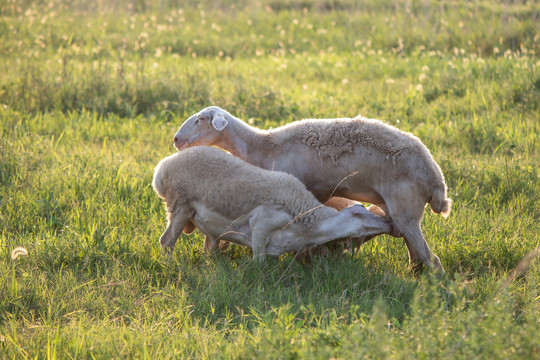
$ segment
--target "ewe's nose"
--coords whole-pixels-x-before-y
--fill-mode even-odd
[[[186,140],[182,141],[175,135],[173,139],[173,146],[179,151],[185,147],[186,143]]]

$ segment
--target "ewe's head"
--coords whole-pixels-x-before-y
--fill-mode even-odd
[[[222,134],[222,132],[226,127],[231,116],[228,112],[216,106],[211,106],[204,109],[198,113],[192,116],[185,121],[174,136],[173,144],[179,151],[185,148],[193,146],[209,146],[217,144]]]

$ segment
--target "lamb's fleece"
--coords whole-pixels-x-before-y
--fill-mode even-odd
[[[175,202],[185,202],[189,203],[201,199],[212,199],[204,202],[211,206],[213,211],[223,214],[228,214],[233,217],[239,217],[251,211],[254,205],[271,204],[285,209],[296,217],[295,221],[299,221],[306,225],[310,226],[337,213],[334,209],[323,207],[298,179],[291,175],[280,171],[268,171],[249,164],[238,158],[212,147],[207,147],[205,152],[199,151],[197,146],[183,150],[164,159],[157,166],[154,175],[153,186],[159,196],[166,200],[171,211]],[[264,190],[276,186],[280,191],[273,191],[271,196]],[[176,169],[186,169],[182,174],[175,173]],[[238,176],[246,173],[250,175],[243,177]],[[199,174],[206,174],[201,178]],[[222,179],[217,183],[215,179]],[[237,201],[240,197],[244,201]]]

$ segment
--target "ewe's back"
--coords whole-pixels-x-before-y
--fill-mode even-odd
[[[332,159],[337,166],[341,160],[348,162],[352,161],[346,155],[363,148],[379,152],[384,158],[393,160],[393,166],[398,164],[407,169],[414,168],[419,181],[428,183],[430,187],[444,187],[444,177],[438,165],[434,160],[430,152],[419,138],[410,133],[402,131],[379,120],[364,118],[360,116],[352,119],[348,118],[332,119],[309,119],[297,121],[291,123],[270,131],[272,141],[274,146],[280,147],[287,143],[295,142],[307,145],[316,151],[321,159]],[[359,152],[360,156],[366,155]]]
[[[326,119],[308,119],[293,122],[277,129],[271,130],[272,138],[276,145],[282,145],[287,142],[298,141],[318,149],[322,156],[339,156],[343,153],[352,151],[353,146],[357,144],[366,146],[387,155],[396,156],[408,149],[425,150],[430,157],[429,152],[417,137],[413,135],[386,124],[378,120],[359,117],[354,118]]]

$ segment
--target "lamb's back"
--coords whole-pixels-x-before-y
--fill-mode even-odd
[[[216,212],[234,217],[243,215],[259,205],[266,204],[284,208],[294,216],[310,212],[310,217],[302,217],[301,221],[312,222],[327,216],[328,209],[316,211],[310,211],[321,205],[299,180],[293,176],[283,172],[265,170],[247,163],[240,159],[215,148],[199,146],[186,149],[165,159],[164,173],[160,178],[170,180],[167,187],[172,193],[171,197],[183,197],[189,202],[202,200]]]

